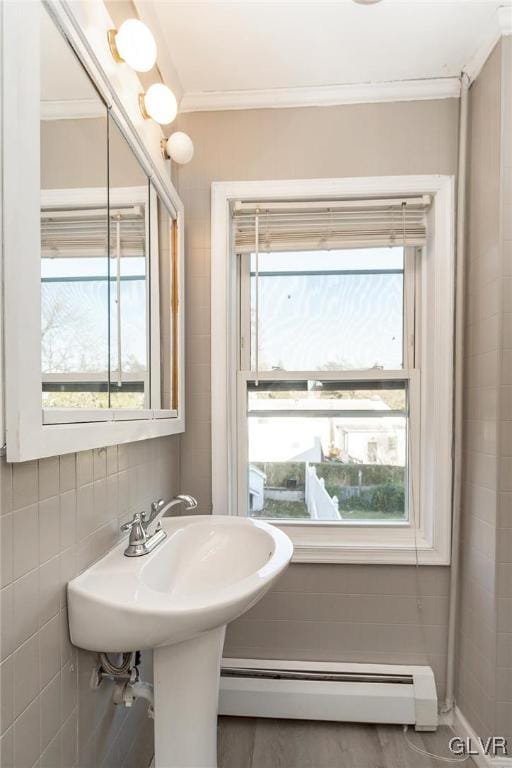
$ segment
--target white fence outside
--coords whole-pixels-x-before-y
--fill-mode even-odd
[[[325,489],[325,482],[323,478],[318,478],[315,467],[306,463],[305,474],[305,503],[309,512],[311,519],[324,520],[338,520],[342,519],[338,507],[338,498],[335,496],[331,497]]]
[[[250,512],[260,512],[264,509],[265,495],[265,490],[266,474],[253,465],[249,465],[249,488],[250,508]]]

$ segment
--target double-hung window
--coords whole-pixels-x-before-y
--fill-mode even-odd
[[[435,348],[440,331],[433,294],[438,277],[434,252],[434,194],[377,196],[316,199],[233,199],[229,206],[229,276],[231,352],[228,356],[227,390],[231,392],[227,430],[229,443],[228,502],[232,513],[267,520],[284,528],[296,544],[296,559],[357,562],[445,562],[449,553],[449,473],[437,471],[436,462],[449,455],[451,399],[449,371],[452,352]],[[437,403],[435,388],[429,389],[431,378],[443,374],[444,403]],[[445,276],[451,289],[449,258]],[[438,409],[448,421],[440,425]],[[213,335],[214,369],[217,343]],[[442,525],[441,510],[448,523]],[[217,400],[214,384],[213,409]]]

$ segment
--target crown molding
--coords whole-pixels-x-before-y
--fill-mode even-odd
[[[502,5],[498,8],[490,26],[480,44],[463,68],[463,72],[467,75],[471,84],[477,78],[490,55],[501,37],[512,34],[512,6],[510,3]]]
[[[192,92],[184,94],[180,104],[180,112],[253,109],[322,106],[384,102],[394,102],[420,100],[433,100],[460,97],[460,82],[458,77],[444,78],[423,79],[383,82],[294,88],[238,91]]]
[[[82,119],[105,118],[107,114],[107,108],[105,104],[98,99],[72,99],[70,100],[46,100],[41,102],[41,119],[49,121],[55,120],[74,119]]]

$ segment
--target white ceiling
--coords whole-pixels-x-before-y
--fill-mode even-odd
[[[140,0],[135,4],[143,18],[151,4],[151,16],[159,25],[158,35],[180,83],[185,102],[204,92],[243,92],[314,88],[347,84],[457,77],[476,52],[492,35],[499,7],[508,4],[508,0],[385,0],[373,6],[358,5],[351,0],[321,1],[283,0],[279,2],[264,0],[240,0],[228,2],[224,0]]]

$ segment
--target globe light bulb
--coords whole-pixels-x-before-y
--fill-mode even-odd
[[[110,30],[109,35],[109,42],[112,53],[116,61],[125,62],[134,70],[140,72],[147,72],[154,66],[157,56],[157,46],[151,31],[144,23],[137,19],[127,19],[118,30]]]
[[[192,160],[194,153],[194,146],[190,137],[185,133],[180,131],[176,131],[169,137],[165,143],[165,148],[168,156],[175,162],[179,164],[186,164]]]
[[[150,86],[145,94],[141,94],[140,101],[141,112],[145,118],[150,118],[161,124],[167,124],[172,122],[175,118],[177,114],[177,101],[172,91],[165,85],[161,83],[155,83]]]

